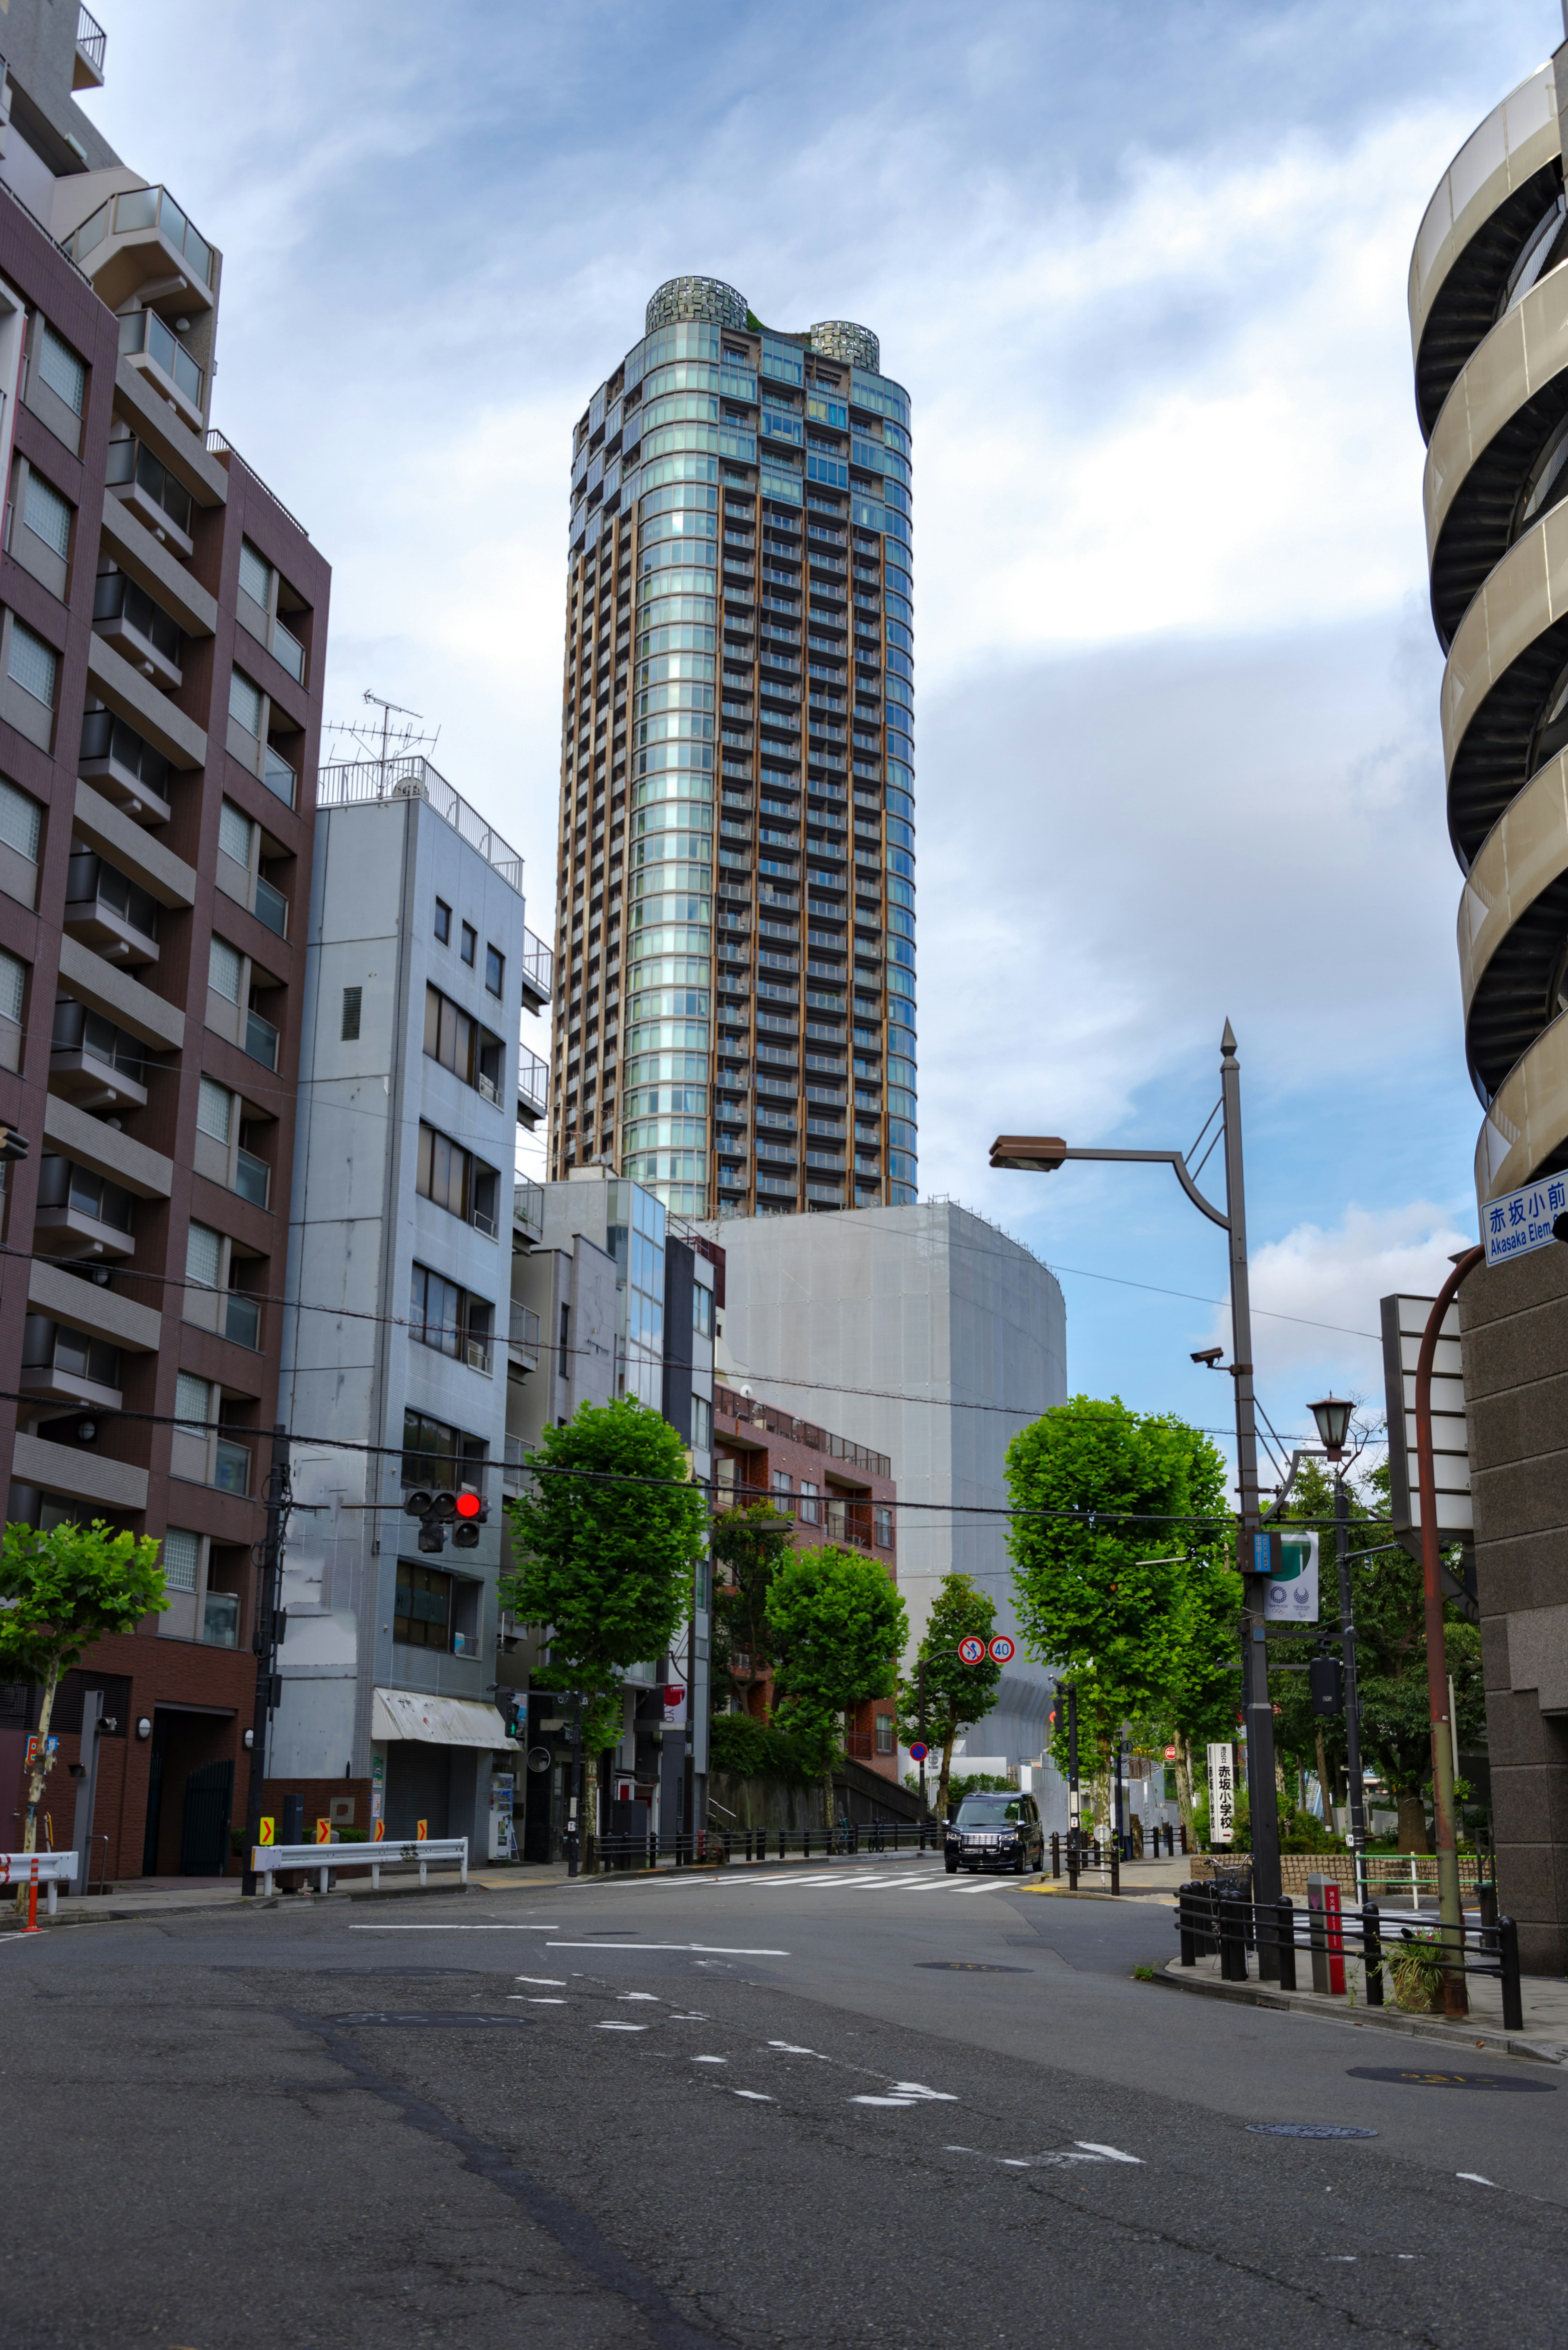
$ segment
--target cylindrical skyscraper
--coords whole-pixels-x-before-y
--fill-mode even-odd
[[[607,1159],[686,1216],[911,1203],[917,1196],[910,449],[909,395],[880,372],[877,337],[840,319],[794,335],[763,328],[733,287],[689,276],[664,284],[648,303],[645,335],[593,397],[574,432],[564,692],[551,1176]]]

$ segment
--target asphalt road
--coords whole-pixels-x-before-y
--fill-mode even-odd
[[[1062,2345],[1160,2350],[1170,2345],[1556,2345],[1568,2337],[1568,2074],[1477,2052],[1475,2071],[1508,2086],[1436,2086],[1361,2074],[1430,2070],[1430,2048],[1368,2027],[1207,2002],[1132,1977],[1173,1947],[1168,1910],[1040,1898],[1004,1879],[950,1879],[910,1859],[609,1885],[600,1882],[89,1925],[0,1944],[5,2241],[0,2343],[88,2350],[393,2350],[438,2341],[467,2350],[686,2350],[686,2345]],[[1252,2126],[1308,2123],[1376,2134],[1330,2139],[1255,2134]]]

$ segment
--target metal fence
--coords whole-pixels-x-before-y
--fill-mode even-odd
[[[1240,1885],[1206,1880],[1179,1887],[1176,1920],[1181,1966],[1195,1967],[1199,1957],[1219,1955],[1220,1980],[1244,1983],[1249,1978],[1249,1952],[1257,1954],[1260,1969],[1286,1991],[1298,1989],[1298,1956],[1307,1954],[1314,1991],[1349,1997],[1346,1959],[1359,1961],[1363,1977],[1361,1995],[1369,2009],[1385,2006],[1385,1970],[1411,1963],[1440,1996],[1441,1985],[1478,1976],[1500,1981],[1504,2030],[1523,2031],[1522,1996],[1516,1923],[1496,1912],[1495,1887],[1481,1886],[1479,1922],[1449,1929],[1421,1911],[1385,1910],[1373,1902],[1355,1909],[1333,1904],[1299,1909],[1288,1896],[1272,1903],[1255,1903]]]
[[[674,1835],[624,1834],[586,1837],[582,1856],[584,1872],[656,1869],[669,1863],[679,1868],[783,1862],[795,1853],[805,1859],[941,1850],[941,1824],[929,1819],[925,1822],[850,1822],[816,1829],[709,1828]]]

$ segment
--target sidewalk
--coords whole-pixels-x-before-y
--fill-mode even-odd
[[[1077,1890],[1070,1889],[1064,1869],[1059,1879],[1044,1876],[1029,1881],[1019,1889],[1061,1898],[1154,1900],[1164,1906],[1173,1906],[1176,1889],[1190,1880],[1191,1860],[1179,1854],[1175,1858],[1126,1862],[1119,1866],[1119,1893],[1112,1896],[1109,1866],[1079,1868]]]
[[[1457,2051],[1487,2050],[1568,2065],[1568,1981],[1525,1975],[1521,1981],[1525,2031],[1521,2034],[1506,2033],[1502,2023],[1501,1982],[1490,1975],[1469,1978],[1470,2018],[1458,2024],[1429,2014],[1407,2012],[1394,2003],[1391,1973],[1384,1967],[1386,2005],[1380,2009],[1366,2006],[1362,1960],[1345,1952],[1346,1994],[1334,1995],[1299,1990],[1293,1992],[1254,1979],[1243,1983],[1220,1981],[1219,1955],[1199,1958],[1192,1967],[1182,1967],[1179,1956],[1168,1960],[1158,1980],[1185,1991],[1244,2004],[1314,2014],[1335,2021],[1445,2043]],[[1310,1956],[1298,1951],[1298,1976],[1310,1969]]]

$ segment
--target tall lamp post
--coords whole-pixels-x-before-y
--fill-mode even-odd
[[[1360,1748],[1356,1659],[1348,1540],[1348,1496],[1344,1475],[1344,1458],[1353,1405],[1331,1396],[1310,1405],[1324,1450],[1334,1469],[1336,1549],[1340,1608],[1351,1848],[1357,1907],[1364,1908],[1366,1900],[1365,1788]]]
[[[1264,1580],[1272,1569],[1275,1542],[1262,1529],[1259,1486],[1244,1196],[1244,1176],[1237,1043],[1227,1019],[1220,1042],[1220,1097],[1192,1149],[1208,1144],[1195,1168],[1188,1165],[1192,1153],[1068,1146],[1058,1137],[1002,1136],[992,1144],[991,1168],[1055,1173],[1068,1159],[1169,1164],[1194,1206],[1228,1234],[1236,1422],[1239,1537],[1238,1563],[1242,1572],[1242,1667],[1255,1902],[1272,1905],[1281,1898],[1281,1877],[1272,1711],[1269,1691],[1263,1616]],[[1226,1207],[1220,1211],[1199,1189],[1196,1179],[1211,1151],[1222,1139]],[[1277,1981],[1280,1953],[1259,1942],[1260,1976]],[[1210,1139],[1218,1115],[1220,1129]]]

